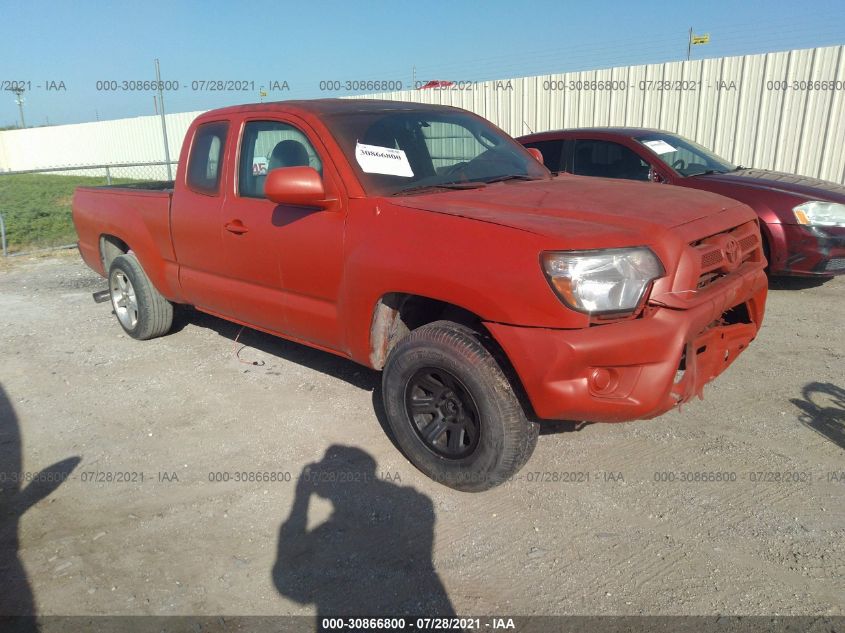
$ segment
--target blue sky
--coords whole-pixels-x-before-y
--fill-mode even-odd
[[[3,36],[0,40],[0,81],[29,81],[24,109],[28,125],[59,124],[154,114],[153,95],[147,91],[97,92],[96,81],[153,80],[155,57],[160,58],[163,79],[179,81],[180,90],[164,94],[167,112],[198,110],[258,100],[258,86],[286,82],[290,90],[271,93],[269,100],[339,96],[348,92],[320,92],[320,80],[385,80],[411,84],[415,65],[417,79],[481,80],[684,59],[689,26],[697,33],[711,33],[712,43],[692,49],[696,58],[845,44],[845,4],[841,0],[745,2],[710,1],[592,2],[533,1],[441,2],[430,0],[382,2],[201,2],[159,1],[69,2],[0,0]],[[220,93],[192,90],[192,81],[237,80],[252,82],[255,90]],[[0,126],[14,125],[19,117],[12,92],[0,92]],[[65,91],[49,91],[44,87],[50,82],[64,82]]]

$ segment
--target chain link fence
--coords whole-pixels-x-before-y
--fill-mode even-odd
[[[0,171],[0,244],[4,257],[26,254],[38,251],[71,247],[75,245],[76,236],[71,217],[71,206],[74,189],[79,186],[113,186],[174,180],[177,162],[165,162],[53,166],[21,171]]]

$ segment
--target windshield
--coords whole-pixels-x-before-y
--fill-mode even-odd
[[[398,195],[425,191],[435,188],[469,188],[490,182],[511,179],[534,179],[551,178],[550,172],[532,157],[525,149],[485,120],[470,114],[458,111],[420,109],[400,111],[350,112],[327,115],[325,120],[359,178],[368,195]]]
[[[635,139],[639,142],[658,155],[662,161],[680,175],[685,177],[711,173],[725,173],[736,170],[736,166],[715,154],[706,148],[692,141],[678,135],[665,133],[652,133]]]

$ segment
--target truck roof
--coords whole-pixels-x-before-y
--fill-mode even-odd
[[[372,99],[355,99],[325,98],[309,100],[292,100],[236,105],[209,111],[200,116],[204,118],[246,113],[269,112],[310,113],[320,116],[342,113],[363,112],[376,112],[432,110],[454,111],[458,108],[442,105]]]

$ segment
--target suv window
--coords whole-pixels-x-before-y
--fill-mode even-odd
[[[616,142],[597,140],[577,140],[575,147],[573,173],[579,175],[648,181],[650,165],[639,157],[635,152]]]
[[[228,128],[228,122],[213,122],[200,125],[195,133],[188,164],[187,183],[190,188],[200,193],[216,195],[219,189],[223,152]]]
[[[564,171],[563,156],[562,150],[563,146],[563,140],[559,139],[555,140],[539,141],[526,143],[526,147],[535,148],[542,152],[544,165],[550,170],[554,172]]]
[[[269,171],[280,167],[310,166],[322,175],[322,162],[313,146],[303,132],[291,125],[277,121],[253,121],[246,124],[241,145],[239,172],[239,194],[244,197],[264,197],[264,182]]]

